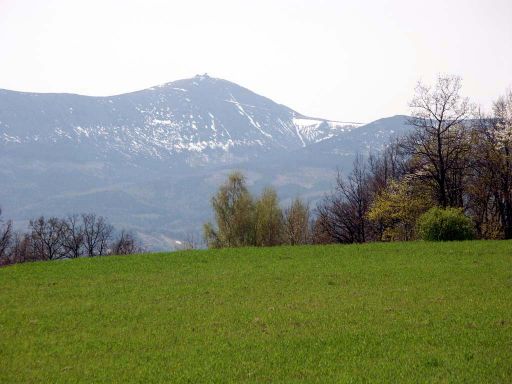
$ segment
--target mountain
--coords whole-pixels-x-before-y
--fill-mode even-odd
[[[17,143],[19,147],[30,147],[35,144],[71,148],[85,156],[92,153],[106,160],[114,156],[124,159],[180,160],[191,165],[201,165],[214,161],[231,162],[250,159],[264,151],[291,150],[330,138],[342,131],[356,127],[357,123],[343,123],[305,117],[289,108],[252,92],[231,82],[202,75],[127,94],[109,97],[93,97],[65,94],[41,94],[0,91],[0,143]]]
[[[29,218],[39,215],[62,215],[74,212],[94,212],[107,216],[117,227],[129,227],[159,248],[168,248],[188,232],[200,230],[201,223],[210,217],[209,199],[227,173],[234,168],[247,172],[252,189],[256,192],[266,184],[273,184],[284,200],[300,195],[314,202],[331,187],[337,166],[348,169],[355,154],[380,149],[392,135],[407,130],[404,116],[380,120],[367,125],[308,117],[231,82],[202,75],[126,94],[107,97],[96,97],[67,94],[43,94],[0,90],[0,203],[7,217],[13,217],[19,226],[24,226]]]

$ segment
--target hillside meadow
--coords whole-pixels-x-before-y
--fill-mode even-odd
[[[430,243],[426,242],[208,250],[30,263],[0,268],[0,383],[176,382],[181,383],[225,382],[311,382],[315,383],[418,382],[512,383],[512,241],[474,241],[470,242]]]

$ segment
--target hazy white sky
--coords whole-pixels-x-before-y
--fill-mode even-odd
[[[417,80],[432,81],[438,73],[453,73],[463,77],[465,94],[487,107],[499,95],[512,86],[512,0],[358,0],[179,0],[0,0],[0,88],[42,92],[68,92],[92,95],[107,95],[126,92],[204,73],[233,81],[307,115],[334,119],[367,122],[381,117],[408,112],[408,104]]]

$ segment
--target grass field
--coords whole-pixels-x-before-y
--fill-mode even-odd
[[[261,249],[241,249],[85,259],[20,265],[0,269],[0,383],[180,382],[187,383],[218,382],[310,382],[324,383],[405,382],[512,383],[512,241],[511,242],[401,243]]]

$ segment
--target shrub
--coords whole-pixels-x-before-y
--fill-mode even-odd
[[[368,218],[379,226],[382,231],[381,240],[386,241],[407,241],[417,237],[416,231],[417,221],[421,215],[433,206],[432,199],[423,186],[418,183],[414,183],[409,180],[405,179],[401,181],[390,181],[386,187],[376,195],[370,207],[368,214]]]
[[[456,208],[448,208],[444,209],[435,207],[436,208],[432,208],[421,216],[418,221],[418,229],[422,240],[433,241],[469,240],[474,238],[474,233],[472,220],[463,213],[462,209]]]

